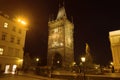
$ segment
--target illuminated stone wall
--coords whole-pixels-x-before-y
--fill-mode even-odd
[[[113,64],[115,68],[115,69],[120,70],[120,30],[115,30],[117,31],[113,31],[109,32],[109,36],[110,40],[112,53],[113,59]]]
[[[50,20],[48,23],[49,29],[48,44],[48,56],[47,61],[48,65],[52,66],[53,64],[54,55],[57,53],[59,53],[61,55],[62,59],[62,66],[67,66],[71,65],[74,61],[74,51],[73,36],[74,24],[70,22],[67,18],[65,11],[65,8],[63,7],[59,9],[58,14],[56,20]]]
[[[5,17],[4,15],[0,15],[0,50],[1,48],[0,55],[0,65],[2,69],[6,69],[5,68],[6,65],[10,65],[10,69],[11,67],[12,69],[13,65],[18,65],[16,66],[21,67],[22,65],[23,60],[23,56],[24,50],[23,51],[25,42],[26,30],[27,30],[26,27],[16,21],[10,20],[9,17]]]

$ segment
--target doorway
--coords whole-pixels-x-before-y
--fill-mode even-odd
[[[62,55],[61,57],[60,53],[56,52],[53,58],[53,66],[58,68],[62,67]]]

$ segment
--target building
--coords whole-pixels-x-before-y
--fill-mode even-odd
[[[115,30],[117,31],[113,31],[109,32],[109,36],[110,40],[112,53],[113,59],[113,63],[115,70],[120,70],[120,30]]]
[[[74,61],[74,47],[73,38],[74,24],[67,19],[67,15],[66,14],[65,9],[64,7],[60,7],[58,13],[57,18],[55,20],[51,19],[53,20],[49,20],[48,24],[49,28],[48,45],[48,51],[47,62],[48,66],[61,67],[69,67]]]
[[[23,59],[24,47],[26,32],[27,28],[25,26],[18,22],[14,20],[15,21],[8,19],[10,18],[6,15],[2,14],[0,14],[0,70],[2,70],[6,73],[10,73],[12,72],[14,74],[16,68],[19,67],[19,69],[22,65]]]

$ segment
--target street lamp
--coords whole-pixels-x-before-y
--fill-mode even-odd
[[[72,62],[74,63],[71,65],[75,66],[76,62]]]
[[[39,58],[36,58],[37,63],[39,60]]]
[[[84,62],[85,62],[86,58],[85,60],[85,57],[81,57],[81,61]]]
[[[35,58],[36,64],[36,66],[39,66],[39,61],[40,59],[39,58]]]
[[[113,62],[110,62],[111,65],[113,65]]]
[[[61,61],[57,61],[58,65],[60,62]]]
[[[114,67],[113,62],[109,63],[111,64],[112,73],[114,73]]]
[[[22,24],[25,25],[27,24],[26,21],[22,20],[24,19],[18,18],[18,20],[17,21]]]
[[[85,64],[86,58],[85,57],[81,57],[81,60],[83,64],[83,69],[84,73],[83,71],[84,75],[84,80],[85,80]]]
[[[24,25],[24,29],[28,30],[28,23],[26,19],[21,17],[17,17],[19,18],[15,18],[15,22],[17,22],[20,27],[23,27]]]

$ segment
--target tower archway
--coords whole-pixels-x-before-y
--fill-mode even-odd
[[[62,57],[60,53],[59,52],[55,52],[54,56],[53,57],[53,66],[58,68],[61,67],[62,67]]]

